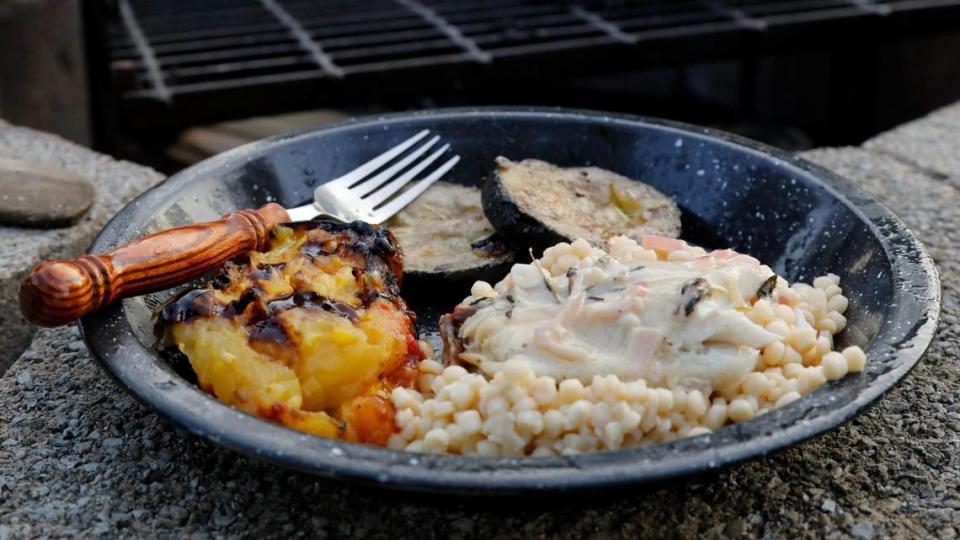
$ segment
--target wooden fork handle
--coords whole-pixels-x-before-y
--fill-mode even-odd
[[[270,203],[256,209],[248,209],[229,214],[217,221],[183,226],[151,234],[102,255],[83,255],[70,261],[55,261],[43,263],[34,268],[22,281],[19,293],[20,311],[29,320],[41,326],[57,326],[69,323],[121,298],[139,295],[175,286],[220,266],[229,259],[252,250],[265,250],[272,226],[290,220],[287,211],[278,204]]]

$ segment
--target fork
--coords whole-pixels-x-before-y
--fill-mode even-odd
[[[314,192],[314,203],[288,210],[292,222],[309,219],[320,213],[332,215],[346,221],[365,221],[372,224],[380,224],[401,210],[453,167],[461,158],[457,155],[453,156],[420,181],[393,199],[389,199],[438,159],[451,147],[445,144],[425,158],[416,161],[440,140],[440,136],[435,136],[396,162],[375,175],[369,176],[430,134],[429,130],[423,130],[405,141],[344,175],[320,185]]]
[[[438,135],[411,149],[430,134],[429,130],[423,130],[351,171],[318,187],[310,203],[288,210],[275,203],[269,203],[257,209],[245,209],[227,215],[217,221],[186,225],[154,233],[100,255],[86,254],[69,261],[55,261],[38,264],[22,281],[19,293],[21,313],[30,321],[42,326],[57,326],[69,323],[122,298],[150,293],[180,284],[221,266],[228,260],[249,251],[266,249],[272,226],[285,222],[309,220],[323,212],[345,221],[360,220],[379,225],[398,212],[456,165],[460,157],[454,154],[415,183],[409,185],[449,150],[450,144],[444,144],[423,158],[441,140]]]

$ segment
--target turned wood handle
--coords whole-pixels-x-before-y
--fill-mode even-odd
[[[229,259],[252,250],[265,250],[271,227],[290,220],[287,211],[278,204],[270,203],[258,209],[243,210],[224,216],[220,221],[187,225],[151,234],[102,255],[83,255],[70,261],[55,261],[43,263],[34,268],[22,281],[19,294],[21,312],[29,320],[41,326],[57,326],[69,323],[120,298],[139,295],[175,286],[220,266]]]

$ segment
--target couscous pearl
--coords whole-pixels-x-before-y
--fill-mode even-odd
[[[728,411],[729,418],[736,422],[744,422],[751,419],[755,415],[756,409],[755,405],[750,401],[744,398],[736,398],[729,404]]]
[[[831,284],[823,290],[828,300],[834,297],[842,295],[842,290],[839,286],[835,284]]]
[[[424,373],[419,376],[417,380],[417,386],[421,392],[426,392],[430,390],[436,377],[432,374],[428,373]]]
[[[748,317],[754,322],[761,325],[765,325],[774,319],[774,310],[769,301],[765,299],[761,299],[756,302],[750,312],[748,312]]]
[[[488,457],[496,457],[500,455],[500,451],[499,446],[495,443],[491,441],[487,440],[481,440],[476,446],[477,454],[481,456]]]
[[[509,409],[509,403],[505,398],[497,396],[481,404],[481,412],[486,415],[489,416],[505,412]]]
[[[852,346],[844,349],[841,354],[847,362],[849,372],[859,372],[864,369],[866,362],[866,356],[862,349],[857,346]]]
[[[822,357],[821,365],[824,374],[828,380],[837,380],[846,375],[848,370],[847,361],[841,353],[831,352]]]
[[[616,422],[610,422],[605,427],[603,441],[608,449],[619,449],[623,441],[624,435],[623,429],[620,423]]]
[[[547,447],[537,447],[531,454],[532,457],[547,457],[555,455],[551,449]]]
[[[587,241],[581,238],[574,241],[571,245],[571,250],[572,254],[581,259],[586,257],[591,254],[592,247]]]
[[[572,403],[583,398],[585,391],[582,383],[576,379],[567,379],[560,382],[558,397],[561,403]]]
[[[784,339],[788,337],[790,333],[790,328],[788,324],[781,319],[776,319],[765,326],[766,330],[775,334],[779,336]]]
[[[778,305],[775,309],[776,317],[784,321],[788,324],[793,324],[795,321],[795,314],[793,310],[789,307],[785,305]]]
[[[839,333],[841,331],[846,327],[847,321],[845,317],[841,314],[835,311],[830,313],[826,316],[830,319],[835,323],[836,327],[835,333]]]
[[[767,345],[763,348],[762,357],[764,361],[767,365],[774,366],[780,365],[783,361],[785,347],[783,343],[779,341],[776,341]]]
[[[802,362],[804,366],[814,365],[818,363],[821,356],[816,347],[812,347],[802,354]]]
[[[672,405],[671,410],[675,412],[680,412],[684,411],[687,407],[688,395],[687,391],[682,388],[674,388],[672,391],[673,397],[673,401]]]
[[[822,289],[811,289],[808,295],[808,302],[810,305],[814,314],[822,313],[826,313],[826,306],[827,298],[825,293]]]
[[[724,425],[728,418],[728,409],[726,404],[718,403],[714,403],[708,410],[706,414],[705,421],[706,425],[713,430],[718,429]]]
[[[828,276],[821,276],[814,279],[813,284],[814,287],[820,289],[824,289],[831,285],[835,284],[832,279]]]
[[[825,331],[834,334],[840,330],[838,330],[836,322],[828,317],[824,317],[817,321],[815,328],[820,331]]]
[[[788,346],[785,347],[783,363],[786,364],[802,364],[802,355],[792,347]]]
[[[541,433],[543,429],[543,416],[538,410],[526,410],[517,414],[516,424],[523,432],[533,435],[537,435]]]
[[[759,372],[753,372],[748,374],[747,374],[741,382],[741,388],[748,394],[758,397],[765,393],[770,385],[770,382],[764,374]]]
[[[796,328],[791,331],[790,338],[791,344],[797,351],[804,352],[812,348],[816,345],[817,335],[816,330],[812,328]]]
[[[827,305],[828,309],[832,312],[837,312],[842,313],[846,311],[848,307],[849,302],[847,298],[841,294],[837,294],[837,295],[830,298]]]
[[[450,435],[446,430],[440,429],[433,429],[426,434],[423,441],[424,450],[430,452],[441,453],[446,451],[450,441]]]
[[[794,363],[783,366],[783,373],[785,378],[792,379],[798,377],[804,370],[804,366],[798,363]]]
[[[464,410],[471,406],[474,401],[476,396],[469,385],[459,382],[452,387],[450,393],[450,401],[460,410]]]
[[[832,349],[832,345],[831,340],[825,337],[817,337],[816,351],[819,356],[824,355]]]
[[[454,414],[454,421],[463,429],[465,434],[472,434],[480,431],[482,424],[482,420],[478,411],[474,410],[466,410]]]
[[[557,388],[554,380],[549,377],[539,377],[536,381],[531,391],[531,395],[536,402],[541,405],[546,405],[551,403],[557,398]]]
[[[826,379],[822,369],[817,367],[811,367],[804,370],[798,378],[800,391],[803,395],[809,393],[824,383]]]
[[[436,375],[442,373],[443,367],[440,363],[433,360],[428,359],[421,362],[418,368],[421,373],[428,373]]]
[[[444,381],[448,382],[452,382],[456,381],[465,376],[468,375],[467,371],[462,367],[458,365],[453,365],[446,368],[442,373],[441,377]]]
[[[705,415],[709,404],[700,390],[692,390],[687,397],[687,405],[685,413],[690,420],[699,419]]]
[[[585,423],[592,409],[592,407],[590,403],[584,400],[579,400],[571,404],[567,412],[567,417],[573,425],[581,425]]]
[[[775,406],[780,407],[795,401],[801,397],[800,393],[796,391],[792,391],[787,393],[786,393],[777,400]]]
[[[658,401],[659,405],[658,410],[661,413],[665,413],[669,411],[673,408],[673,392],[668,389],[662,388],[656,389],[658,396]]]

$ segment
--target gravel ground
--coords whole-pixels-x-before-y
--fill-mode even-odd
[[[924,240],[938,262],[944,287],[944,316],[937,338],[920,366],[876,406],[838,430],[775,455],[722,471],[711,477],[605,502],[575,502],[562,510],[482,510],[449,503],[404,501],[288,472],[253,461],[181,433],[119,390],[91,360],[73,327],[41,331],[30,348],[0,381],[0,537],[56,536],[161,537],[298,536],[391,538],[395,536],[461,538],[516,537],[532,538],[683,537],[847,538],[912,537],[956,538],[960,532],[960,364],[960,263],[954,252],[960,236],[960,191],[889,156],[849,148],[814,151],[807,156],[860,183],[888,204]]]
[[[90,210],[73,226],[53,229],[28,229],[0,226],[0,246],[3,246],[0,258],[0,375],[28,347],[35,329],[20,316],[17,307],[16,296],[20,280],[26,271],[43,260],[72,257],[81,253],[104,224],[131,199],[163,178],[158,172],[135,164],[116,160],[94,152],[56,136],[26,128],[14,127],[0,121],[0,156],[17,159],[28,159],[33,163],[63,169],[88,179],[96,185],[95,201]]]

